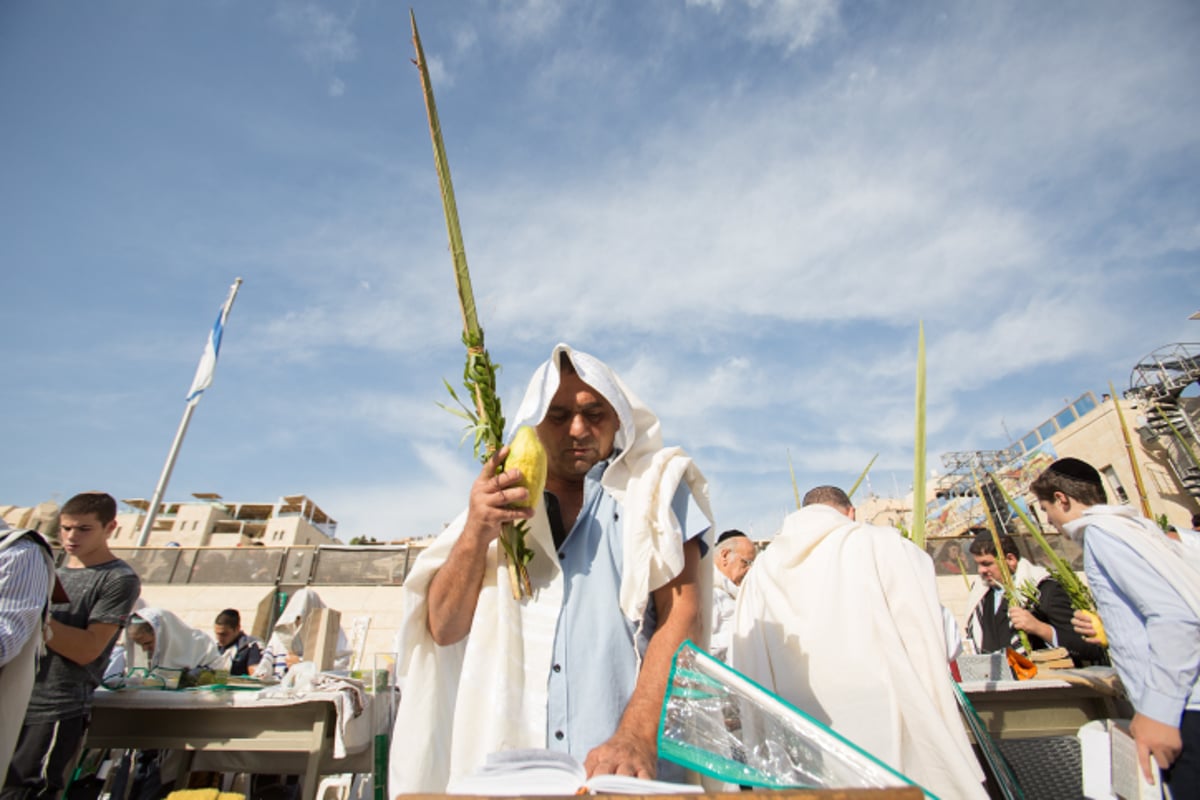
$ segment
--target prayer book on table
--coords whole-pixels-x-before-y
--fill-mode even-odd
[[[543,749],[526,749],[497,752],[489,754],[484,765],[474,773],[451,780],[446,794],[496,796],[566,796],[580,794],[618,794],[651,795],[683,793],[700,793],[704,790],[698,785],[680,784],[621,775],[598,775],[588,779],[583,765],[570,754]]]

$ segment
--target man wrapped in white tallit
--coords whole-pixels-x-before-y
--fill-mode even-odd
[[[262,651],[262,657],[252,671],[256,677],[272,676],[281,680],[292,665],[304,659],[304,641],[315,611],[326,608],[326,604],[313,589],[305,588],[294,591],[275,623],[267,642]],[[349,665],[353,652],[343,630],[339,626],[333,661],[333,669],[346,669]]]
[[[149,669],[188,670],[199,668],[214,668],[221,661],[214,640],[204,632],[190,626],[171,611],[154,607],[142,607],[130,618],[129,633],[131,640],[141,648]]]
[[[535,372],[508,435],[523,425],[534,425],[547,452],[548,470],[545,499],[533,510],[508,507],[528,497],[515,469],[497,475],[498,457],[487,463],[472,487],[469,506],[418,559],[405,583],[405,613],[398,666],[403,686],[391,747],[389,793],[443,792],[451,779],[477,771],[491,751],[546,747],[573,753],[591,774],[622,773],[653,777],[657,771],[656,730],[672,654],[685,638],[705,642],[712,569],[699,569],[711,520],[705,478],[680,448],[663,448],[658,420],[604,363],[561,343]],[[498,536],[503,522],[529,520],[531,598],[513,599]],[[708,522],[696,531],[686,521],[689,497]]]
[[[945,798],[986,798],[983,774],[973,754],[953,695],[942,619],[931,558],[893,529],[856,522],[850,500],[842,490],[826,485],[808,492],[799,511],[793,512],[744,580],[739,594],[731,652],[731,665],[936,795]]]

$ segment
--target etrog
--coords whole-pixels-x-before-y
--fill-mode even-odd
[[[503,465],[504,471],[516,468],[521,471],[522,479],[517,485],[524,486],[530,494],[526,500],[512,503],[515,507],[534,507],[541,501],[547,474],[547,456],[534,428],[527,426],[523,426],[517,430],[509,446],[509,453]]]

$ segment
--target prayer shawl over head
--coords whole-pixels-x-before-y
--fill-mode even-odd
[[[131,618],[130,625],[134,626],[141,622],[148,623],[154,631],[155,639],[153,651],[149,657],[149,666],[153,668],[180,669],[185,670],[200,667],[213,667],[221,661],[215,643],[206,633],[191,627],[173,613],[164,609],[149,607],[140,610]]]
[[[0,698],[4,699],[0,706],[0,777],[6,775],[9,762],[18,740],[28,702],[35,682],[38,658],[45,653],[44,641],[48,640],[51,598],[56,579],[56,573],[49,544],[35,530],[12,530],[0,519],[0,551],[22,542],[31,542],[41,554],[41,560],[46,572],[46,595],[38,598],[44,605],[38,625],[13,658],[0,666]]]
[[[1077,542],[1087,526],[1094,525],[1132,547],[1180,596],[1200,618],[1200,563],[1197,559],[1196,552],[1165,536],[1156,523],[1143,517],[1130,506],[1093,505],[1085,509],[1080,517],[1063,525],[1063,532]]]
[[[981,614],[991,614],[993,609],[981,605],[989,596],[990,584],[978,576],[972,584],[967,605],[970,610],[967,617],[966,628],[967,637],[973,642],[976,653],[983,653],[983,635]],[[1046,569],[1023,558],[1019,558],[1017,566],[1012,575],[1014,587],[1019,591],[1024,584],[1029,583],[1036,588],[1051,575]],[[1014,629],[1009,646],[1023,653],[1025,648],[1021,644],[1017,633]]]
[[[427,625],[427,592],[434,575],[445,562],[467,519],[462,512],[418,558],[404,584],[405,616],[399,638],[399,670],[404,687],[392,737],[389,794],[443,792],[450,778],[475,771],[490,751],[546,747],[546,709],[551,657],[563,595],[563,578],[544,505],[539,502],[526,541],[535,554],[528,567],[534,597],[516,601],[512,597],[502,552],[494,541],[488,549],[484,577],[469,636],[455,644],[440,648],[433,641]],[[611,461],[601,479],[602,486],[623,505],[623,568],[619,604],[627,619],[640,622],[651,594],[678,576],[684,567],[683,534],[670,505],[680,482],[686,483],[698,508],[712,522],[706,480],[680,448],[663,448],[658,420],[606,365],[561,343],[535,372],[518,412],[510,418],[511,430],[540,423],[560,383],[560,354],[567,355],[580,378],[611,403],[620,421]],[[711,570],[701,569],[698,592],[705,629],[711,597]]]
[[[278,618],[263,650],[263,656],[252,672],[259,676],[274,674],[281,679],[287,668],[276,669],[276,657],[285,657],[289,654],[303,656],[303,645],[306,628],[312,612],[327,607],[315,590],[304,588],[293,593]],[[352,653],[348,640],[339,628],[334,660],[335,668],[348,668]]]
[[[951,685],[941,613],[931,558],[892,529],[854,522],[828,505],[809,505],[787,517],[782,530],[749,571],[740,588],[731,653],[731,666],[773,691],[938,796],[945,798],[985,798],[984,778],[966,736]]]

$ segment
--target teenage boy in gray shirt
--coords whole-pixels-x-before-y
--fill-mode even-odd
[[[70,601],[53,604],[47,655],[42,658],[20,735],[0,795],[1,800],[20,798],[57,798],[62,792],[80,752],[91,711],[92,696],[101,679],[118,633],[125,626],[140,591],[140,580],[131,567],[110,552],[107,540],[116,527],[116,502],[108,493],[85,493],[71,498],[60,511],[60,538],[69,559],[56,571]]]

